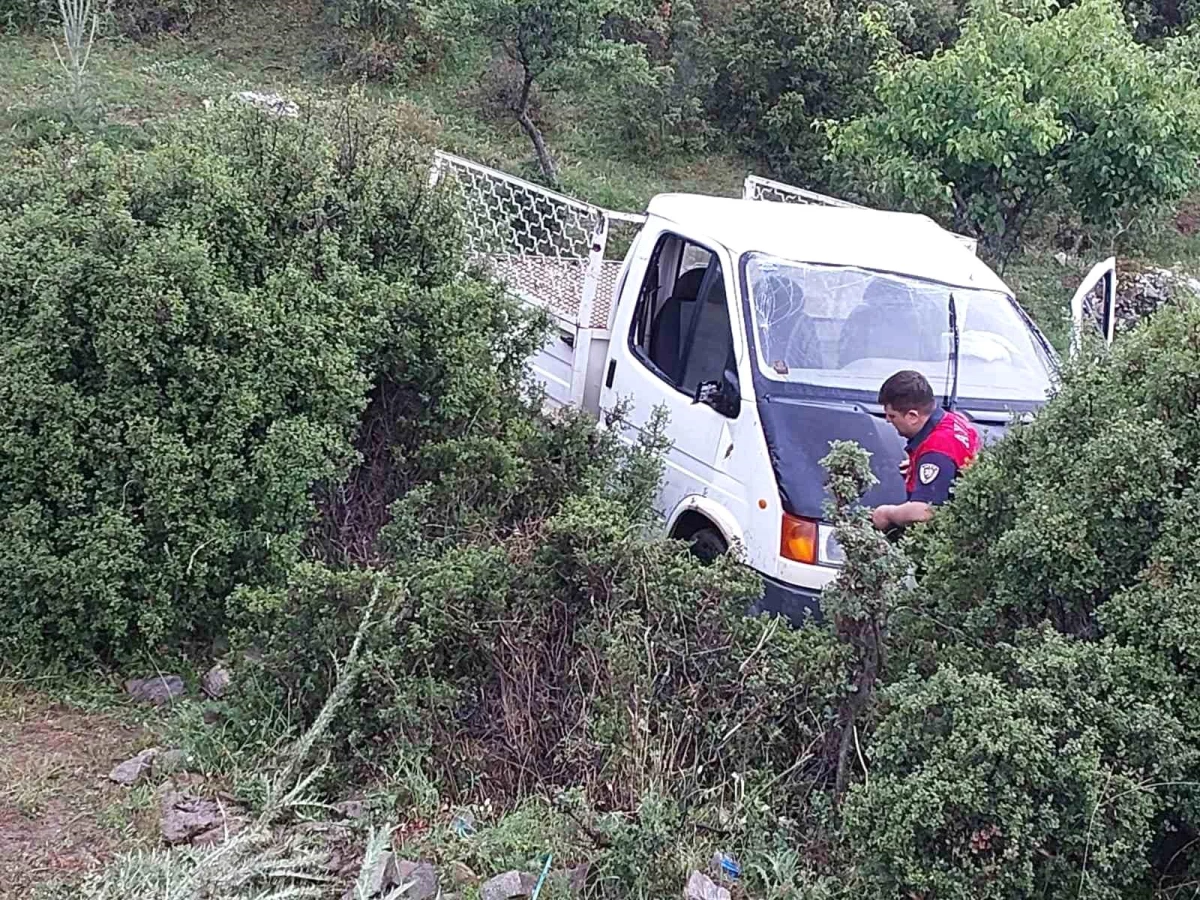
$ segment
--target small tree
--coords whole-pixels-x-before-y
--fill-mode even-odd
[[[955,47],[930,59],[911,59],[882,76],[877,89],[878,111],[832,129],[833,157],[865,190],[886,202],[903,203],[953,218],[954,225],[986,239],[995,249],[1012,250],[1033,213],[1044,210],[1052,197],[1061,195],[1091,224],[1112,226],[1149,205],[1182,197],[1196,184],[1200,140],[1200,83],[1194,62],[1179,64],[1176,53],[1154,51],[1135,42],[1115,0],[1086,0],[1060,13],[1050,0],[1032,0],[1017,10],[1000,0],[980,0]]]
[[[69,80],[73,97],[78,97],[82,91],[84,73],[91,53],[99,23],[99,14],[97,0],[58,0],[64,35],[64,51],[60,53],[57,42],[54,46],[58,60]]]
[[[477,10],[482,32],[491,39],[504,55],[519,67],[520,83],[511,107],[514,117],[533,145],[542,175],[552,186],[558,183],[557,170],[541,129],[530,114],[530,102],[535,86],[547,84],[564,75],[568,63],[601,43],[601,25],[615,6],[614,0],[482,0]]]
[[[852,442],[832,441],[829,455],[821,462],[829,474],[829,487],[832,500],[827,511],[847,561],[835,582],[823,593],[824,612],[831,618],[838,638],[852,648],[849,692],[841,704],[832,755],[836,761],[836,795],[842,798],[850,782],[852,752],[861,745],[857,731],[862,718],[873,704],[876,690],[886,659],[886,638],[889,616],[906,590],[904,581],[908,565],[905,555],[872,526],[867,511],[857,503],[876,480],[871,471],[868,452]]]

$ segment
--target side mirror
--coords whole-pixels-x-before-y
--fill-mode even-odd
[[[740,387],[736,373],[726,368],[721,381],[708,381],[700,382],[697,386],[693,402],[708,405],[719,413],[729,418],[736,418],[740,412]]]

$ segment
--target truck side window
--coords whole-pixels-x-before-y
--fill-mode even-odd
[[[719,380],[734,351],[723,276],[717,257],[705,248],[675,235],[668,234],[661,237],[650,262],[635,311],[630,343],[634,353],[658,375],[674,387],[691,396],[701,382]]]

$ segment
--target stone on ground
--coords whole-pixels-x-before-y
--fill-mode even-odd
[[[115,766],[108,775],[109,780],[120,785],[133,786],[149,775],[159,752],[156,747],[142,751],[133,757]]]
[[[402,860],[397,865],[397,886],[403,889],[403,900],[433,900],[440,895],[438,873],[434,866],[427,862],[417,862]]]
[[[204,693],[211,699],[219,699],[226,693],[232,682],[230,673],[219,664],[215,664],[204,675],[201,682],[201,687]]]
[[[170,845],[189,843],[199,845],[218,843],[239,830],[242,825],[241,810],[235,806],[223,804],[214,799],[197,797],[181,791],[171,790],[163,794],[160,804],[160,826],[163,838]]]
[[[156,778],[164,777],[186,771],[189,761],[189,756],[187,752],[181,749],[169,749],[156,754],[153,760],[153,773]]]
[[[521,872],[513,870],[496,876],[483,884],[480,891],[481,900],[513,900],[513,898],[525,898],[531,896],[538,880],[536,876],[526,872]]]
[[[126,691],[131,698],[140,702],[148,702],[158,706],[164,705],[184,694],[184,684],[182,678],[176,675],[167,675],[127,680],[124,686]]]
[[[270,94],[253,91],[243,91],[233,95],[239,100],[273,115],[290,118],[297,118],[300,113],[299,106],[294,102],[278,94]]]

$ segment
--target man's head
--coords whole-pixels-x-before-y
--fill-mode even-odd
[[[889,377],[880,388],[878,399],[888,420],[903,438],[911,438],[917,434],[929,419],[935,408],[935,398],[928,380],[918,372],[910,370],[902,370]]]

